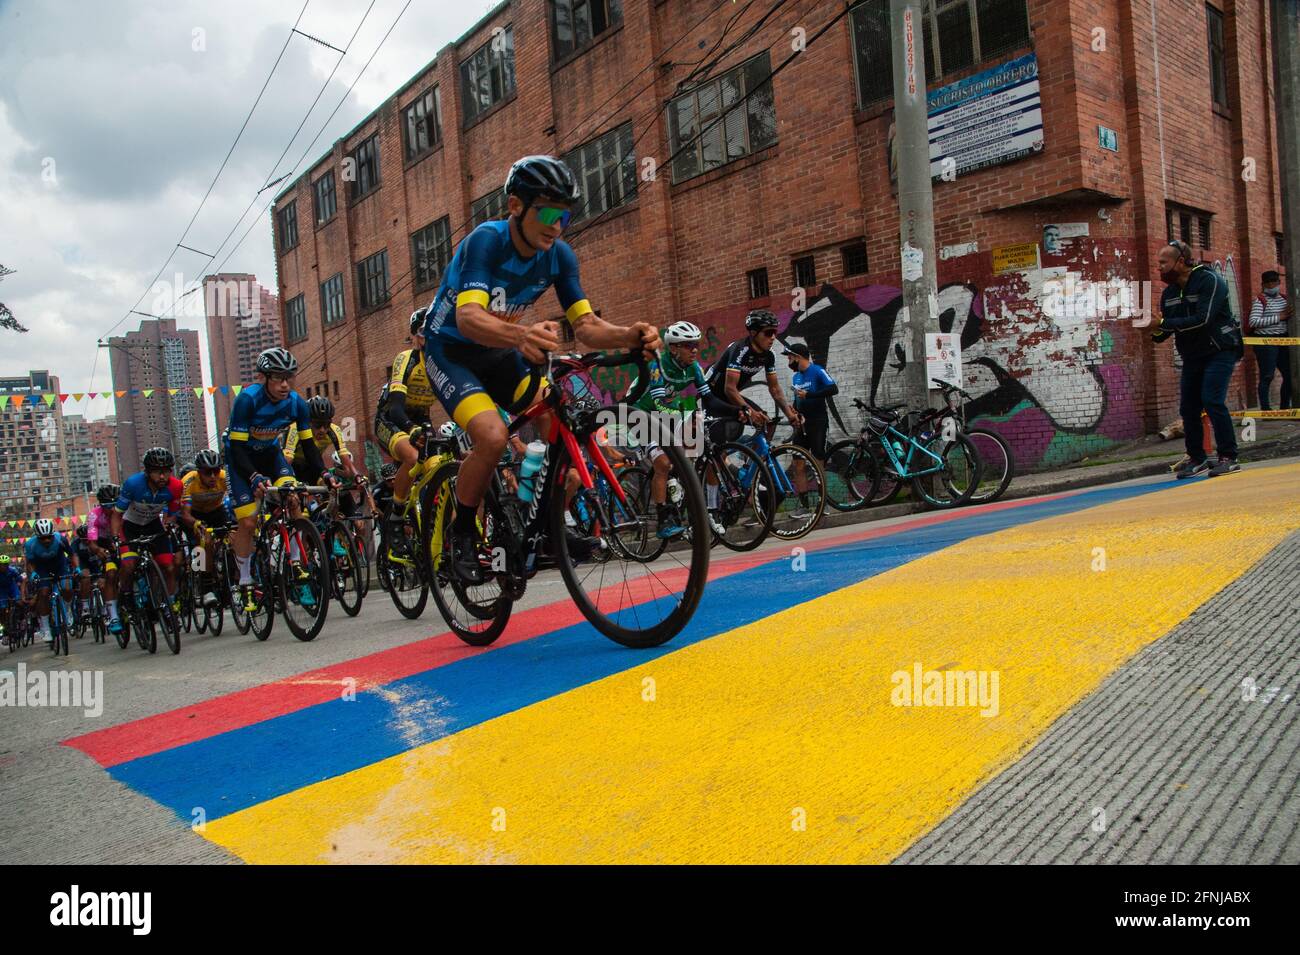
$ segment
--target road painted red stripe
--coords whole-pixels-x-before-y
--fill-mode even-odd
[[[584,618],[568,598],[515,614],[504,635],[488,648],[468,647],[448,631],[414,642],[357,658],[68,739],[64,744],[82,751],[106,768],[339,698],[345,680],[354,680],[358,692],[533,638],[580,622]],[[888,526],[862,528],[814,542],[791,542],[811,552],[891,535],[939,523],[1061,498],[1076,492],[1007,501],[956,511],[936,512]],[[711,560],[709,580],[719,579],[786,556],[778,550],[757,551]],[[680,585],[685,576],[684,568],[656,574],[664,586]],[[649,596],[662,596],[666,589],[657,585]]]

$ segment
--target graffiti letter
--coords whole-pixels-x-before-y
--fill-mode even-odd
[[[1106,48],[1106,32],[1105,28],[1099,26],[1093,28],[1091,32],[1092,39],[1091,48],[1094,52],[1104,52]]]

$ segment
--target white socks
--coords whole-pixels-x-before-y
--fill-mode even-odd
[[[251,555],[243,557],[236,555],[236,561],[239,571],[239,581],[240,585],[252,584],[251,575]]]

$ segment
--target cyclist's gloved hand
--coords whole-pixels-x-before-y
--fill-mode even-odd
[[[543,321],[527,327],[523,338],[519,345],[519,349],[530,363],[534,365],[542,365],[545,361],[545,353],[558,351],[560,347],[559,332],[558,324],[553,321]]]

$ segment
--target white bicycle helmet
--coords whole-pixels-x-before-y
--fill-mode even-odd
[[[53,520],[42,518],[35,521],[35,529],[37,537],[47,537],[54,535],[54,529]]]
[[[664,342],[668,344],[699,342],[702,336],[699,328],[692,323],[685,321],[679,321],[666,328],[663,337]]]
[[[439,429],[439,437],[444,440],[450,440],[454,438],[457,430],[457,425],[451,421],[447,421],[442,424]]]

